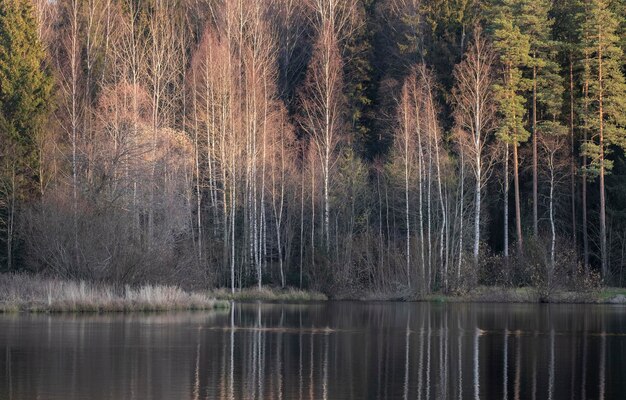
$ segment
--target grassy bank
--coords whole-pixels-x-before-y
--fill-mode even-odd
[[[209,292],[209,296],[219,300],[249,301],[288,302],[315,301],[320,301],[327,300],[327,297],[321,293],[313,291],[307,291],[291,288],[282,289],[265,287],[261,289],[255,288],[247,288],[238,290],[233,293],[228,289],[219,289]]]
[[[205,310],[229,307],[229,301],[301,302],[310,301],[324,301],[328,298],[322,293],[291,288],[284,289],[267,287],[260,289],[248,288],[232,293],[225,288],[201,292],[187,292],[175,286],[149,285],[117,288],[107,285],[46,278],[40,276],[24,274],[0,274],[0,312],[110,312],[189,310]],[[488,287],[479,286],[462,295],[449,295],[438,293],[419,296],[408,291],[402,292],[373,292],[347,297],[332,297],[337,300],[416,301],[443,302],[537,303],[547,301],[535,288],[528,287],[522,288]],[[555,291],[549,294],[549,303],[621,304],[626,304],[626,288],[599,288],[580,292],[566,291]]]
[[[501,288],[479,287],[460,297],[462,301],[485,302],[498,302],[535,303],[542,302],[570,304],[626,304],[626,290],[617,288],[599,288],[592,290],[579,291],[555,290],[548,295],[544,294],[532,287],[512,288]]]
[[[187,292],[175,286],[146,285],[132,288],[128,286],[120,289],[106,285],[46,278],[23,274],[0,274],[0,312],[117,312],[140,311],[193,310],[205,310],[230,306],[228,302],[218,300],[207,294]]]
[[[541,295],[539,291],[532,287],[511,288],[480,286],[461,295],[454,295],[435,293],[425,295],[405,294],[399,297],[397,293],[369,293],[358,298],[362,300],[387,300],[410,301],[445,302],[510,303],[537,303],[544,302],[570,304],[626,304],[626,288],[600,288],[593,290],[579,291],[553,291],[549,296]]]
[[[538,303],[542,302],[580,304],[626,304],[626,288],[597,288],[592,290],[576,291],[555,290],[547,297],[535,288],[529,287],[516,288],[479,286],[461,295],[437,293],[425,295],[418,295],[408,290],[399,290],[392,292],[372,292],[348,295],[331,296],[331,300],[384,301],[413,301],[438,302],[512,303]],[[218,300],[233,301],[299,302],[328,300],[327,296],[319,292],[300,290],[292,288],[283,289],[277,288],[265,287],[261,289],[249,288],[239,290],[233,293],[228,289],[217,289],[209,292],[209,296]]]

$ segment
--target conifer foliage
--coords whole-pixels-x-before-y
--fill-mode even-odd
[[[33,5],[27,0],[7,0],[0,3],[0,229],[5,251],[0,253],[4,256],[8,270],[13,267],[16,225],[16,213],[20,205],[28,199],[37,197],[41,179],[39,166],[42,136],[47,134],[41,130],[50,107],[52,79],[45,63],[44,51],[38,35]]]

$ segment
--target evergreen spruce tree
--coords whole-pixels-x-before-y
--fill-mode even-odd
[[[372,113],[373,99],[375,91],[373,87],[374,81],[372,64],[373,50],[372,42],[375,31],[373,16],[375,0],[359,0],[362,4],[361,14],[357,17],[362,19],[362,23],[357,24],[357,30],[348,38],[344,51],[345,61],[344,65],[345,83],[345,90],[349,111],[350,121],[356,137],[356,143],[365,156],[369,157],[376,156],[378,141],[372,134],[373,117]]]
[[[37,140],[43,120],[48,110],[52,84],[52,79],[44,64],[45,54],[38,37],[33,7],[29,0],[3,0],[0,4],[0,157],[2,161],[0,167],[0,215],[4,232],[6,265],[9,270],[13,267],[14,228],[16,207],[17,202],[36,184],[38,177],[38,151]]]

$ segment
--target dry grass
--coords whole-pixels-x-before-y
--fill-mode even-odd
[[[175,286],[167,286],[149,285],[133,288],[127,286],[120,289],[105,285],[46,278],[24,274],[0,274],[0,312],[18,312],[22,311],[37,312],[115,312],[138,311],[193,310],[204,310],[224,307],[228,307],[228,302],[218,301],[205,294],[187,292]]]
[[[227,289],[219,289],[209,293],[210,297],[222,300],[247,301],[274,301],[289,302],[312,301],[320,301],[327,300],[327,297],[322,293],[311,291],[307,291],[291,288],[284,289],[264,288],[260,289],[254,288],[248,288],[232,293]]]
[[[421,301],[442,302],[464,302],[487,303],[538,303],[544,301],[552,303],[573,304],[597,304],[616,303],[621,302],[621,298],[616,296],[620,294],[619,290],[568,291],[564,290],[556,291],[551,295],[549,299],[542,299],[537,289],[532,287],[509,288],[496,286],[491,287],[483,286],[478,286],[470,291],[466,294],[458,296],[453,295],[433,294],[417,299]]]
[[[479,286],[462,295],[454,294],[433,293],[421,295],[416,295],[405,291],[393,292],[383,292],[367,293],[357,299],[362,300],[387,301],[413,301],[443,303],[457,302],[474,303],[536,303],[547,301],[552,303],[587,304],[626,304],[626,289],[616,288],[606,288],[594,290],[576,291],[559,290],[553,292],[549,299],[542,299],[537,289],[532,287],[523,287],[515,288],[496,286]]]

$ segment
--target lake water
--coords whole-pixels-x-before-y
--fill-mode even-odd
[[[70,315],[0,315],[0,399],[373,399],[626,399],[626,306],[451,304],[328,302],[305,305],[255,303],[237,304],[229,311],[144,314]]]

